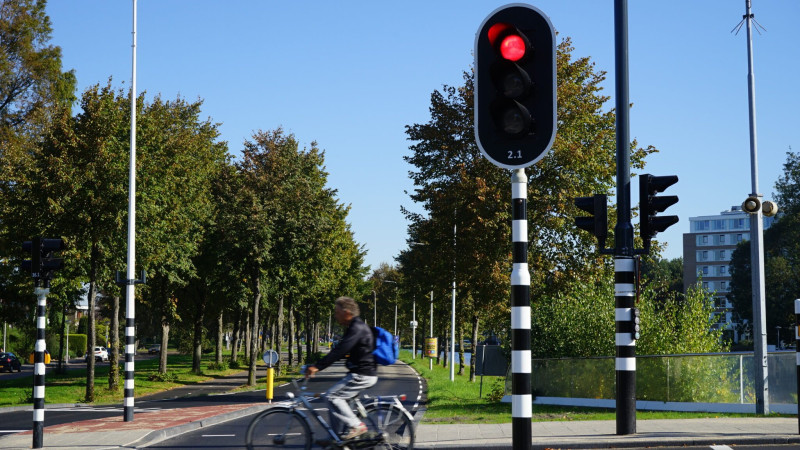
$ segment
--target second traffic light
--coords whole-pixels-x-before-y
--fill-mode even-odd
[[[34,279],[41,279],[48,280],[52,278],[56,270],[60,270],[63,266],[63,259],[55,257],[54,252],[61,251],[64,247],[64,243],[62,239],[43,238],[37,237],[30,241],[25,241],[22,245],[23,250],[30,253],[31,260],[24,260],[21,267],[23,271],[30,272]]]
[[[657,213],[663,212],[670,206],[678,202],[678,196],[656,196],[678,181],[678,175],[659,176],[655,176],[648,174],[643,174],[640,178],[640,233],[644,243],[645,252],[649,252],[650,244],[651,239],[658,233],[664,231],[670,226],[678,222],[679,220],[678,216],[657,216]]]
[[[580,209],[592,215],[590,216],[575,217],[575,223],[578,228],[588,231],[597,237],[598,241],[598,247],[601,252],[604,250],[608,232],[607,217],[607,198],[606,194],[596,194],[592,197],[580,197],[575,199],[575,205]]]
[[[556,62],[555,35],[549,19],[538,9],[528,5],[513,4],[498,8],[485,19],[477,32],[475,44],[475,104],[474,112],[476,141],[484,156],[497,166],[512,169],[524,168],[540,160],[552,146],[556,131]]]

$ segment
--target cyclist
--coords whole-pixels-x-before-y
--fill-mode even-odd
[[[343,296],[336,299],[335,304],[334,317],[346,330],[338,345],[319,361],[306,369],[306,378],[314,376],[316,372],[323,370],[347,355],[346,366],[349,371],[345,377],[323,394],[330,405],[331,426],[337,431],[341,430],[343,425],[348,427],[342,436],[344,440],[352,439],[365,433],[368,429],[358,418],[350,408],[348,401],[356,396],[362,391],[374,385],[378,381],[376,364],[372,353],[374,349],[374,338],[370,327],[359,317],[360,311],[359,306],[353,298]]]

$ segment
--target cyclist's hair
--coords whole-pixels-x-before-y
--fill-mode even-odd
[[[341,309],[349,312],[355,317],[360,315],[360,309],[357,303],[353,298],[345,296],[341,296],[335,300],[335,305]]]

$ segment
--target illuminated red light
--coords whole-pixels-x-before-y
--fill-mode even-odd
[[[524,40],[518,35],[511,34],[503,39],[500,45],[500,52],[503,57],[504,58],[511,61],[517,61],[521,59],[525,56],[526,48]]]

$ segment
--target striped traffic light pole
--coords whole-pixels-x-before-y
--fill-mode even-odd
[[[634,331],[635,283],[635,259],[631,257],[615,257],[615,333],[616,355],[615,362],[616,388],[617,434],[631,434],[636,432],[636,359]]]
[[[46,297],[49,292],[49,288],[37,286],[33,291],[37,297],[37,338],[35,343],[34,362],[33,412],[33,437],[32,448],[43,448],[43,442],[45,385],[45,356],[46,344],[45,339],[46,317]],[[46,287],[49,281],[43,280]],[[40,280],[36,280],[38,285]]]
[[[530,275],[527,262],[528,239],[527,234],[527,178],[524,169],[516,169],[512,175],[512,249],[513,267],[511,275],[511,326],[512,348],[512,443],[514,449],[530,449],[532,445],[532,431],[531,427],[532,411],[531,378],[531,320],[530,295]]]

